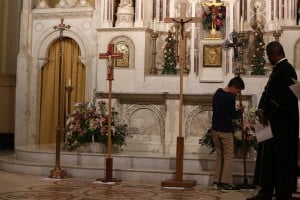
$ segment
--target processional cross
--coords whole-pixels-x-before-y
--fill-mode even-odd
[[[222,2],[216,2],[216,0],[211,0],[211,2],[209,3],[203,3],[204,6],[209,6],[207,7],[211,8],[212,12],[211,14],[212,18],[212,23],[211,21],[212,25],[211,23],[212,26],[210,34],[208,38],[219,38],[221,37],[217,34],[216,29],[216,22],[217,12],[217,8],[221,6],[224,6],[224,3]]]
[[[108,47],[108,51],[105,53],[100,53],[99,56],[100,59],[107,59],[107,79],[109,82],[108,103],[108,139],[107,150],[108,154],[106,160],[106,177],[103,179],[96,179],[105,182],[120,182],[121,180],[113,178],[112,177],[113,159],[112,161],[111,152],[112,144],[111,140],[111,136],[112,110],[111,102],[112,86],[112,82],[114,79],[114,59],[122,59],[124,54],[120,53],[114,53],[114,44],[109,44]]]
[[[180,16],[177,18],[165,18],[164,22],[169,23],[175,23],[180,26],[180,33],[181,31],[179,42],[179,53],[180,75],[180,92],[179,96],[180,100],[179,107],[179,135],[177,138],[176,161],[176,180],[171,180],[165,181],[161,183],[161,186],[166,187],[192,187],[197,183],[194,181],[184,181],[182,180],[183,170],[183,157],[184,141],[184,137],[182,137],[182,121],[183,96],[183,76],[184,70],[186,63],[186,37],[188,36],[185,32],[185,24],[188,23],[200,23],[201,19],[200,18],[192,17],[186,17],[186,10],[187,6],[186,3],[182,3],[180,9]]]
[[[66,171],[60,167],[60,145],[61,137],[64,133],[64,129],[62,125],[60,125],[64,122],[63,117],[61,113],[62,108],[61,107],[61,95],[62,75],[62,49],[63,31],[64,31],[71,28],[70,24],[66,26],[63,22],[64,20],[65,19],[61,18],[61,22],[59,25],[52,27],[56,30],[60,32],[59,39],[60,40],[59,45],[59,60],[58,79],[58,115],[56,133],[56,162],[55,167],[50,173],[49,178],[64,178],[66,175]]]
[[[240,61],[240,66],[235,73],[239,77],[241,73],[243,69],[244,71],[243,64],[243,55],[244,53],[243,49],[247,44],[247,42],[245,38],[246,36],[244,32],[242,32],[238,33],[234,31],[229,35],[232,41],[231,43],[228,39],[224,42],[223,47],[228,50],[231,48],[235,49],[234,50],[234,58],[233,56],[234,61]],[[248,184],[247,174],[246,163],[246,153],[247,155],[246,146],[246,135],[244,130],[242,132],[242,143],[243,155],[244,181],[242,185],[240,187],[243,189],[254,189],[255,187]],[[243,107],[242,100],[242,95],[241,91],[238,95],[240,108],[241,107]],[[243,130],[244,128],[243,113],[243,111],[242,110],[242,115],[240,119],[241,121],[241,126]],[[239,53],[239,48],[241,48],[240,52]]]

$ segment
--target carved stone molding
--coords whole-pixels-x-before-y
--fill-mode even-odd
[[[164,141],[165,135],[165,115],[166,117],[165,107],[151,104],[134,104],[132,105],[127,105],[129,106],[124,105],[125,109],[124,113],[122,117],[122,123],[125,123],[129,125],[129,128],[131,128],[129,122],[132,115],[138,111],[145,110],[151,111],[153,114],[153,115],[158,123],[160,128],[159,133],[161,141]],[[138,134],[139,130],[137,130],[137,132]]]
[[[201,117],[201,113],[205,113],[205,111],[212,111],[212,107],[211,104],[201,104],[203,105],[194,106],[189,110],[185,110],[184,125],[184,133],[185,137],[187,137],[191,136],[191,128],[193,120],[197,117]],[[196,130],[200,132],[202,130]]]
[[[54,19],[58,19],[62,18],[67,19],[73,18],[72,19],[92,18],[93,18],[93,12],[92,8],[88,7],[79,7],[77,8],[72,8],[64,9],[60,8],[44,9],[37,9],[33,10],[33,20],[37,20]]]

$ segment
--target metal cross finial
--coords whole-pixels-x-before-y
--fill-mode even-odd
[[[61,23],[60,24],[53,27],[54,29],[60,31],[60,37],[62,37],[62,32],[67,29],[70,29],[72,27],[69,25],[66,26],[63,22],[64,22],[64,18],[61,18]]]

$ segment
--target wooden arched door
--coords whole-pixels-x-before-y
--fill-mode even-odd
[[[48,57],[49,61],[43,68],[41,74],[41,85],[40,110],[39,143],[42,144],[54,143],[56,139],[56,130],[58,123],[58,102],[59,80],[60,58],[59,53],[60,45],[60,41],[58,40],[50,47]],[[85,66],[79,61],[80,49],[77,43],[72,38],[62,38],[62,52],[61,73],[62,79],[60,87],[61,92],[60,96],[61,104],[61,110],[60,115],[62,115],[60,125],[64,127],[65,121],[65,117],[67,112],[67,93],[65,88],[71,82],[73,89],[71,95],[71,103],[72,107],[76,102],[83,102],[85,94],[85,81],[86,73]]]

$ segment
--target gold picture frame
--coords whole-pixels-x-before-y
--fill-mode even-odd
[[[203,48],[203,67],[221,67],[222,61],[222,46],[220,45],[204,45]]]

